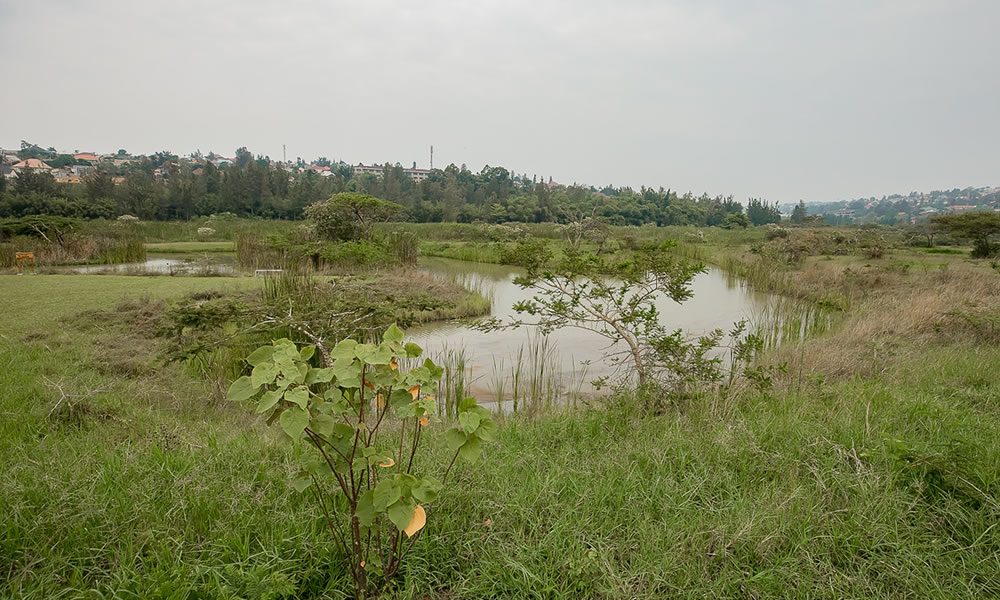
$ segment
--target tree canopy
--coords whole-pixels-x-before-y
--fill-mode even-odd
[[[981,258],[995,256],[998,251],[997,245],[991,242],[991,236],[1000,234],[1000,213],[990,212],[968,212],[970,213],[932,217],[931,222],[941,226],[954,236],[970,239],[974,241],[972,256]]]
[[[366,240],[371,239],[373,226],[377,223],[388,221],[400,217],[404,208],[396,203],[386,201],[370,195],[354,192],[345,192],[332,195],[328,200],[312,204],[305,209],[305,215],[315,223],[317,232],[320,236],[331,241]]]

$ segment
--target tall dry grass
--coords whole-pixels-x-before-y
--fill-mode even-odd
[[[927,269],[889,269],[880,266],[864,267],[830,264],[811,264],[794,273],[787,282],[805,297],[822,295],[844,299],[850,308],[844,315],[839,326],[827,334],[777,348],[770,356],[778,362],[787,362],[795,373],[806,376],[821,373],[825,376],[842,377],[879,375],[907,360],[910,354],[929,344],[945,345],[959,343],[1000,343],[1000,276],[983,265],[956,261],[945,268]]]

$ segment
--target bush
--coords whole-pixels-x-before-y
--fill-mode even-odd
[[[246,358],[252,373],[239,378],[229,388],[228,399],[237,403],[257,398],[255,413],[266,415],[267,424],[278,424],[285,438],[295,443],[303,442],[315,452],[307,453],[291,486],[300,493],[310,489],[334,541],[346,558],[358,598],[378,597],[392,583],[410,546],[424,530],[428,515],[424,506],[435,502],[456,460],[478,461],[483,442],[495,439],[497,428],[488,411],[477,405],[474,398],[463,399],[458,408],[458,426],[444,433],[445,443],[454,454],[440,481],[417,471],[426,461],[415,461],[423,428],[427,428],[438,405],[434,397],[443,370],[429,359],[406,372],[399,363],[419,358],[423,350],[414,343],[404,343],[403,332],[393,324],[384,334],[380,344],[361,344],[347,338],[332,348],[325,347],[322,339],[314,339],[315,345],[300,348],[285,338],[257,349]]]

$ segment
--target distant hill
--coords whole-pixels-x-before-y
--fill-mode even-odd
[[[875,223],[887,225],[919,222],[935,215],[974,211],[1000,211],[1000,187],[963,188],[926,192],[912,192],[906,195],[895,194],[881,197],[862,198],[846,201],[806,204],[807,214],[824,216],[829,224],[836,225]],[[795,205],[789,204],[780,206],[783,213],[789,214]]]

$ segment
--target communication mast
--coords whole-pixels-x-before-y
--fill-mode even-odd
[[[433,145],[431,145],[430,148],[430,169],[433,170]]]

